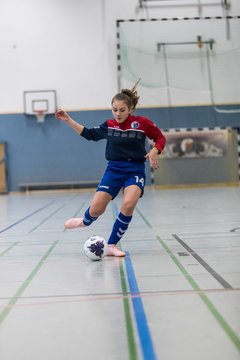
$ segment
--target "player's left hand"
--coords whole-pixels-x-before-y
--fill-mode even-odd
[[[148,158],[153,169],[156,170],[159,168],[158,155],[158,150],[155,148],[152,149],[152,150],[148,152],[145,156],[145,158]]]

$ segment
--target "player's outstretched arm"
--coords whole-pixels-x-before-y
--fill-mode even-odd
[[[82,132],[84,128],[84,126],[80,124],[71,118],[68,113],[61,109],[58,109],[55,113],[55,118],[59,120],[61,120],[67,123],[75,131],[80,135]]]

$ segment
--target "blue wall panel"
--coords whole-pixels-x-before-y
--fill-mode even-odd
[[[43,124],[37,123],[33,117],[27,118],[23,115],[8,115],[0,117],[0,142],[6,142],[8,154],[8,174],[9,190],[14,191],[19,190],[18,184],[22,182],[41,182],[78,181],[99,180],[106,162],[104,158],[105,141],[95,143],[86,141],[66,125],[62,122],[56,121],[53,116],[48,116]],[[97,121],[89,119],[89,114],[83,119],[85,114],[81,113],[81,116],[74,114],[75,118],[89,126],[93,126],[97,125]]]
[[[73,181],[98,181],[101,177],[106,165],[106,161],[104,156],[105,150],[105,140],[96,143],[87,141],[78,135],[69,127],[65,123],[55,120],[53,116],[47,116],[44,123],[37,123],[35,117],[27,117],[22,114],[7,114],[5,115],[0,115],[0,142],[7,142],[8,161],[7,165],[8,169],[8,175],[9,191],[15,191],[19,190],[18,184],[24,182],[50,182]],[[135,114],[147,116],[155,122],[160,128],[165,129],[172,128],[224,126],[240,127],[240,114],[221,114],[214,112],[211,107],[203,106],[201,107],[155,108],[138,109]],[[96,111],[80,111],[69,114],[77,121],[88,127],[96,126],[112,116],[110,110],[100,110]],[[148,184],[150,181],[150,170],[147,164],[147,174]]]

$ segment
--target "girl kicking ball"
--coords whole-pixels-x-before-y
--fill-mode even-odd
[[[135,85],[132,90],[124,89],[113,97],[111,104],[113,119],[107,120],[97,127],[89,129],[73,120],[67,113],[61,109],[56,110],[55,118],[63,121],[85,139],[90,140],[98,141],[103,139],[107,140],[105,154],[108,164],[104,174],[98,186],[90,205],[86,210],[83,218],[71,218],[65,222],[65,229],[71,229],[89,226],[103,214],[108,204],[112,200],[118,195],[119,191],[123,188],[123,198],[118,216],[114,224],[108,240],[108,256],[114,256],[121,257],[126,255],[116,246],[126,231],[131,221],[135,207],[140,197],[143,195],[145,182],[145,162],[147,158],[150,162],[151,166],[155,169],[159,168],[158,160],[158,156],[162,151],[165,145],[166,140],[161,131],[154,123],[147,118],[142,116],[134,116],[133,114],[139,99]],[[145,141],[146,137],[154,141],[154,147],[147,153],[145,147]]]

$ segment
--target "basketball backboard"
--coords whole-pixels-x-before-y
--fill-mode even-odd
[[[44,120],[45,115],[50,114],[54,114],[57,108],[56,90],[38,90],[36,91],[24,91],[24,113],[27,115],[35,115],[37,118],[39,122],[43,122]]]

